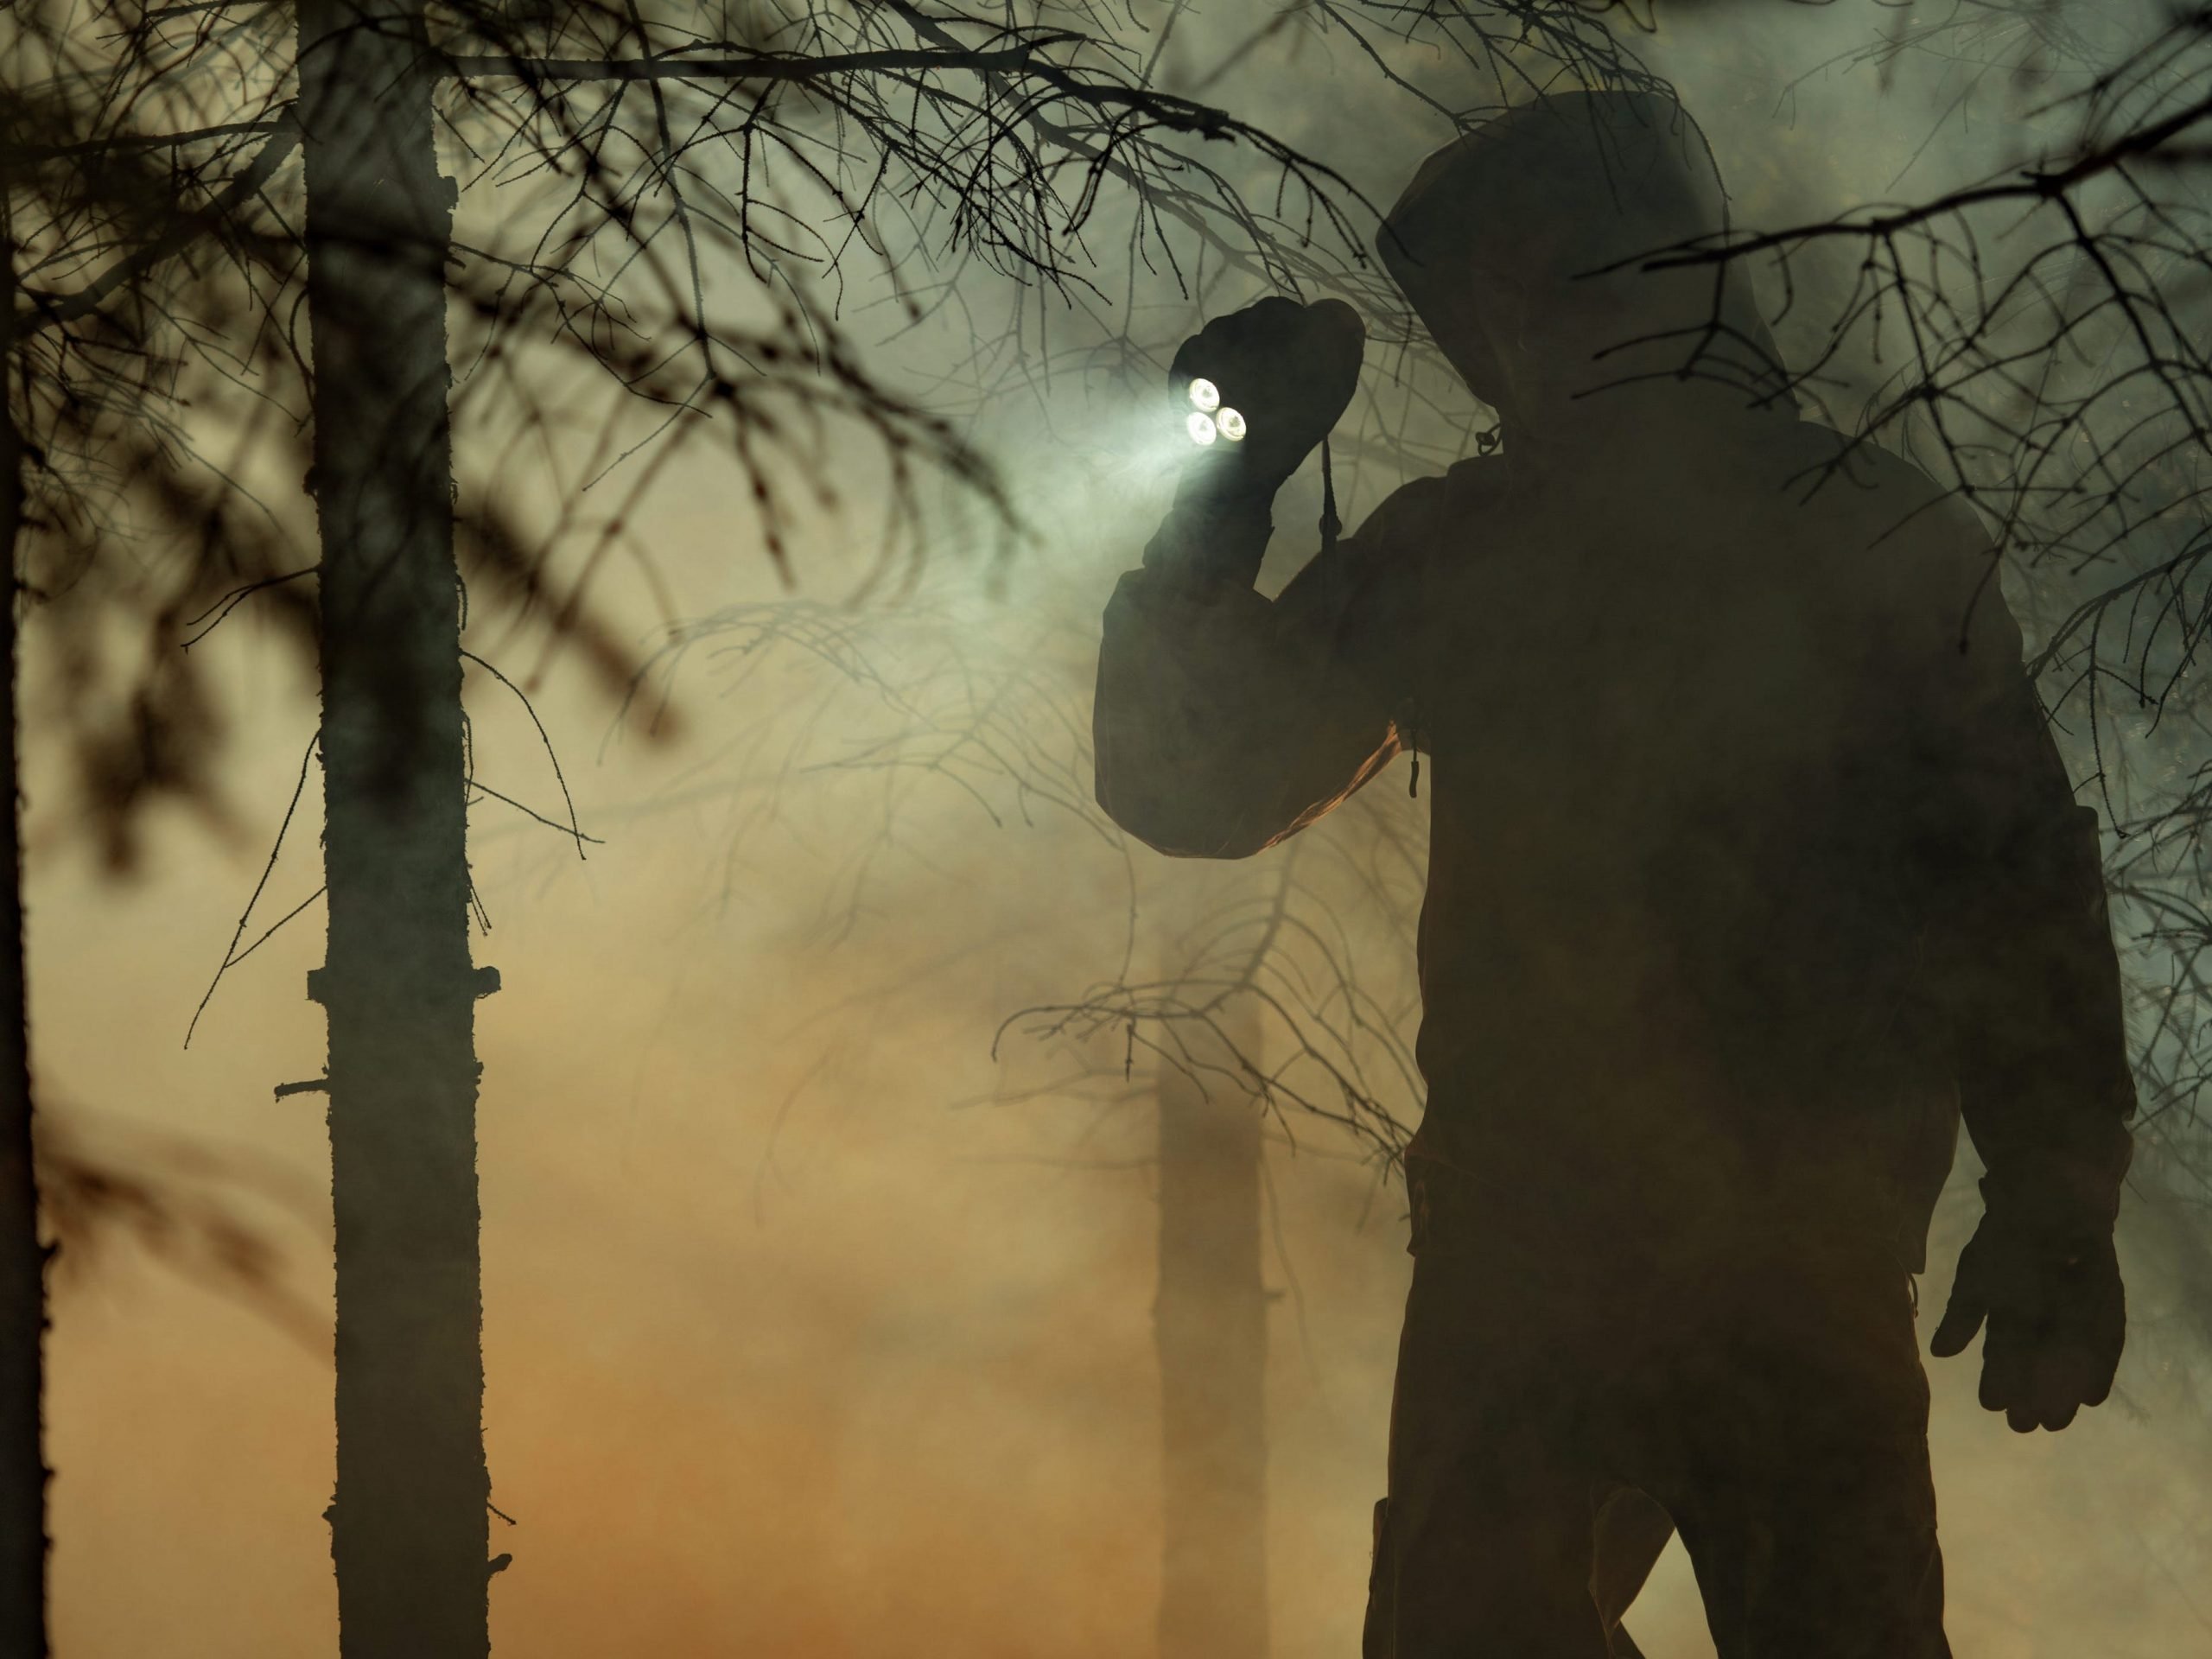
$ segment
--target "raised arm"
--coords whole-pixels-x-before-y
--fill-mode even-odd
[[[1097,799],[1117,823],[1160,851],[1185,856],[1241,857],[1262,849],[1320,816],[1386,765],[1400,745],[1388,710],[1340,650],[1349,580],[1372,537],[1355,538],[1321,556],[1274,602],[1255,591],[1275,492],[1340,415],[1357,379],[1362,331],[1350,307],[1273,300],[1212,322],[1179,353],[1170,379],[1179,393],[1198,375],[1213,382],[1251,423],[1243,442],[1194,450],[1172,512],[1145,551],[1143,567],[1123,576],[1105,611],[1094,715]]]

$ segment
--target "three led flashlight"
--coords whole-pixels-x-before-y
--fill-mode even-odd
[[[1187,394],[1193,410],[1185,417],[1185,430],[1193,443],[1202,446],[1211,445],[1219,439],[1232,442],[1243,441],[1248,429],[1245,418],[1236,409],[1223,407],[1220,391],[1211,381],[1200,378],[1191,381]]]

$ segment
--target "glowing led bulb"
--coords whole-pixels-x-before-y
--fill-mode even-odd
[[[1220,436],[1232,442],[1243,441],[1247,432],[1247,423],[1241,413],[1232,408],[1222,408],[1213,417]]]
[[[1218,388],[1210,380],[1201,378],[1192,380],[1189,388],[1189,400],[1195,409],[1201,413],[1208,415],[1219,407],[1222,400]]]
[[[1186,418],[1186,430],[1192,442],[1202,446],[1212,444],[1217,439],[1216,423],[1205,413],[1194,412]]]

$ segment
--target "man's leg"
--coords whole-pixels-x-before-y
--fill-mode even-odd
[[[1602,1490],[1596,1502],[1591,1592],[1611,1641],[1613,1659],[1640,1659],[1639,1650],[1622,1623],[1675,1531],[1672,1519],[1658,1503],[1642,1491],[1625,1486]]]
[[[1903,1271],[1866,1253],[1840,1249],[1832,1253],[1777,1251],[1744,1274],[1715,1306],[1675,1390],[1683,1414],[1682,1455],[1658,1482],[1694,1565],[1719,1659],[1949,1659],[1942,1625],[1942,1580],[1926,1437],[1929,1392],[1917,1356],[1908,1281]]]
[[[1608,1659],[1607,1638],[1591,1587],[1595,1480],[1580,1453],[1575,1344],[1553,1344],[1498,1294],[1495,1276],[1465,1258],[1419,1257],[1401,1345],[1392,1414],[1389,1498],[1379,1509],[1363,1655],[1375,1659]]]

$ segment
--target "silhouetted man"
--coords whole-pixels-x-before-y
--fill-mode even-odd
[[[1173,378],[1209,378],[1251,424],[1188,468],[1171,514],[1107,608],[1096,711],[1099,799],[1122,825],[1164,852],[1241,858],[1311,823],[1408,747],[1432,760],[1433,853],[1420,938],[1427,1115],[1408,1157],[1416,1264],[1404,1327],[1365,1642],[1369,1659],[1595,1659],[1610,1640],[1591,1580],[1596,1510],[1624,1492],[1650,1494],[1681,1531],[1722,1659],[1925,1659],[1947,1653],[1912,1288],[1962,1112],[1986,1166],[1985,1211],[1932,1346],[1955,1354],[1986,1321],[1980,1398],[2018,1429],[2057,1428],[2107,1396],[2123,1338],[2123,1298],[2111,1241],[2133,1104],[2092,810],[2078,807],[2029,684],[1977,520],[1908,464],[1796,417],[1770,340],[1732,266],[1584,273],[1725,225],[1724,195],[1701,135],[1674,105],[1641,93],[1556,97],[1517,110],[1431,157],[1391,213],[1378,251],[1444,353],[1503,422],[1503,452],[1404,486],[1271,602],[1254,592],[1276,489],[1337,420],[1356,385],[1363,335],[1348,308],[1269,301],[1211,323],[1179,353]]]

